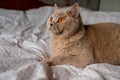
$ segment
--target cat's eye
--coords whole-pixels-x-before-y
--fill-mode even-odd
[[[53,20],[53,17],[50,17],[50,22],[54,21]]]
[[[60,23],[64,22],[65,18],[59,18],[57,22]]]

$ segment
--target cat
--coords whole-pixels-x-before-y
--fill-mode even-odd
[[[112,23],[101,23],[88,25],[84,25],[81,18],[79,6],[76,2],[71,8],[72,9],[67,10],[60,8],[56,5],[55,6],[55,11],[48,19],[47,23],[47,27],[49,31],[51,40],[50,49],[51,47],[51,57],[49,58],[44,59],[44,61],[48,63],[49,66],[56,65],[68,64],[71,65],[78,67],[85,67],[88,65],[96,63],[108,63],[116,65],[119,65],[120,63],[120,25]]]

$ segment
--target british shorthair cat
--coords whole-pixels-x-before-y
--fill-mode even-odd
[[[51,44],[50,49],[51,47],[51,52],[52,56],[51,57],[44,60],[45,61],[51,66],[51,65],[55,65],[68,64],[79,67],[84,67],[90,64],[97,63],[105,63],[116,64],[114,65],[120,64],[120,25],[111,23],[103,23],[88,25],[84,25],[81,18],[80,13],[79,5],[76,3],[75,3],[70,10],[67,10],[60,8],[56,5],[55,6],[55,11],[49,18],[47,22],[47,26],[49,30],[51,39]]]

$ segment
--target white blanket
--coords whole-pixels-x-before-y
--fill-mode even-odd
[[[24,12],[22,11],[18,11],[10,10],[0,9],[0,80],[49,80],[48,74],[48,72],[49,74],[51,69],[54,75],[53,76],[54,78],[55,76],[57,80],[120,80],[120,66],[117,66],[103,63],[99,64],[94,64],[90,65],[85,68],[78,68],[73,66],[67,65],[60,65],[56,66],[48,67],[46,63],[42,62],[39,62],[38,59],[41,60],[45,58],[50,56],[49,49],[49,36],[48,32],[46,28],[46,22],[50,14],[54,11],[52,7],[41,7],[41,8],[29,10]],[[120,12],[95,12],[81,8],[80,10],[81,14],[84,24],[92,24],[102,22],[112,22],[120,24]]]

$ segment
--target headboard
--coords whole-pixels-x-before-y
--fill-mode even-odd
[[[38,7],[50,5],[51,4],[48,4],[39,0],[0,0],[0,8],[10,9],[21,10],[25,10],[33,8],[38,8]]]

